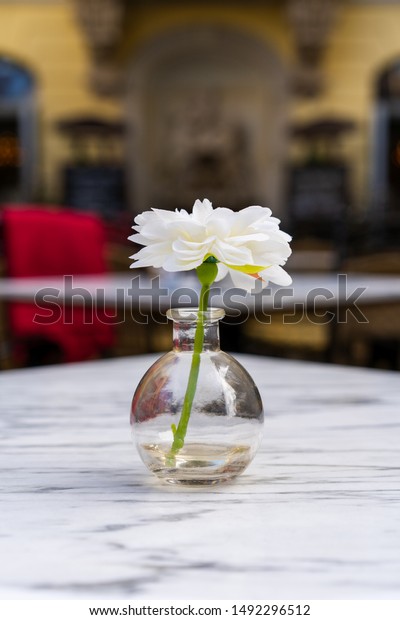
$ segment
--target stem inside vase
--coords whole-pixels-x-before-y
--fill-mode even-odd
[[[184,445],[188,425],[192,408],[194,398],[196,391],[200,365],[201,353],[203,348],[204,338],[204,314],[207,310],[210,287],[210,284],[203,284],[201,290],[200,297],[198,318],[195,335],[194,343],[194,347],[189,377],[179,422],[177,427],[172,426],[172,430],[174,435],[174,439],[171,448],[171,456],[174,456]]]
[[[189,377],[179,422],[177,427],[174,425],[171,426],[174,437],[169,456],[172,458],[181,450],[184,445],[187,430],[197,386],[200,366],[201,354],[203,349],[204,337],[204,328],[205,314],[207,310],[209,297],[210,287],[217,277],[218,269],[216,264],[217,260],[211,256],[205,261],[195,270],[202,286],[200,294],[198,318],[195,334],[194,347]]]

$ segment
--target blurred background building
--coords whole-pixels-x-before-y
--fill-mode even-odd
[[[400,1],[389,0],[1,0],[0,5],[0,204],[6,209],[10,204],[58,207],[97,215],[104,225],[110,271],[127,270],[130,250],[125,242],[134,214],[154,206],[161,208],[190,208],[196,197],[208,197],[216,205],[240,208],[252,204],[269,205],[294,237],[294,254],[288,266],[294,270],[400,272]],[[326,344],[321,332],[310,334],[308,326],[298,327],[291,344],[273,342],[258,332],[253,351],[318,357]],[[391,354],[381,365],[398,368],[400,364],[399,308],[390,308],[395,330],[383,338]],[[375,364],[363,334],[351,355],[339,356],[338,361]],[[2,260],[3,275],[9,273],[5,249]],[[7,333],[7,316],[3,309],[3,333]],[[249,325],[247,349],[253,333]]]

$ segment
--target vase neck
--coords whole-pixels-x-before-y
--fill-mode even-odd
[[[184,352],[193,351],[196,332],[198,326],[200,322],[198,310],[196,309],[174,309],[167,312],[167,317],[173,320],[173,347],[175,351]],[[220,351],[219,321],[225,314],[223,310],[215,308],[202,313],[202,321],[204,332],[203,351]]]

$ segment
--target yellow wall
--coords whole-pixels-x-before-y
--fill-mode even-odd
[[[40,95],[42,182],[49,199],[57,197],[58,170],[65,155],[64,143],[54,130],[52,122],[59,117],[81,112],[88,112],[115,117],[124,113],[122,102],[102,99],[91,93],[86,85],[90,59],[82,35],[76,23],[72,5],[66,1],[58,4],[44,3],[0,3],[0,54],[8,54],[28,64],[38,77],[41,86]],[[358,121],[359,126],[353,137],[347,141],[347,153],[354,171],[355,187],[362,205],[368,197],[367,187],[372,105],[372,87],[376,72],[386,63],[400,55],[400,39],[398,34],[400,21],[400,6],[395,4],[379,5],[348,4],[343,7],[331,38],[331,43],[323,62],[326,79],[326,90],[318,99],[309,101],[294,101],[291,110],[293,118],[308,119],[320,114],[336,113],[352,117]],[[215,22],[245,29],[263,39],[280,54],[287,66],[291,65],[294,57],[292,37],[282,10],[271,7],[236,5],[226,8],[204,4],[197,7],[167,5],[161,8],[137,8],[128,25],[126,38],[119,51],[120,62],[126,62],[145,41],[166,29],[175,28],[180,25]]]

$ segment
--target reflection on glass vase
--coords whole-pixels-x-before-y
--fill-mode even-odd
[[[192,366],[198,314],[197,309],[171,309],[167,314],[173,322],[173,350],[157,360],[140,381],[133,398],[131,413],[132,432],[140,455],[146,466],[161,479],[172,484],[208,485],[226,481],[242,473],[254,457],[262,436],[263,424],[263,408],[259,392],[248,372],[230,355],[220,350],[219,341],[219,320],[225,316],[222,309],[212,309],[203,313],[204,337],[197,380],[182,447],[173,450],[174,432],[180,421]]]

